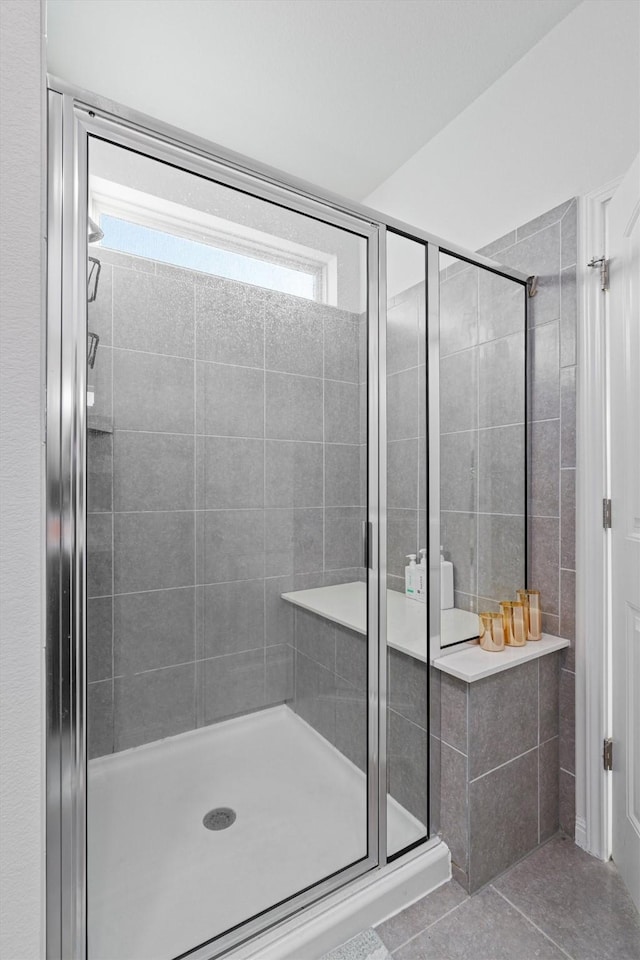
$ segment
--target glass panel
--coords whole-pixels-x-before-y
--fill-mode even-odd
[[[428,836],[428,783],[427,558],[421,566],[421,557],[427,557],[426,408],[426,249],[424,244],[387,232],[387,507],[387,692],[388,696],[387,747],[388,830],[387,851],[389,858]]]
[[[516,591],[526,586],[526,428],[525,285],[448,255],[440,255],[440,342],[441,568],[442,646],[475,638],[478,634],[478,612],[500,611],[499,601],[517,600]]]
[[[106,143],[90,140],[89,212],[97,227],[106,215],[146,227],[144,256],[115,251],[94,240],[88,254],[94,258],[88,320],[92,346],[88,376],[88,625],[88,953],[90,960],[158,960],[178,956],[367,857],[367,572],[363,566],[362,522],[367,518],[367,243],[364,237]],[[241,251],[246,269],[251,244],[261,264],[314,272],[313,297],[293,295],[253,274],[240,282],[203,271],[200,262],[171,261],[168,234]],[[337,624],[336,606],[347,603],[351,613]]]

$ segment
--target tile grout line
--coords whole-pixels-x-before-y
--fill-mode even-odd
[[[540,933],[551,943],[558,949],[570,960],[574,960],[574,958],[559,944],[540,927],[518,907],[504,894],[491,883],[490,888],[497,894],[510,906],[515,910],[532,926]]]
[[[392,956],[411,942],[428,930],[452,914],[467,903],[471,899],[471,895],[466,894],[464,899],[434,921],[423,928],[418,932],[396,947],[391,952]]]
[[[534,746],[520,754],[511,758],[503,763],[491,769],[484,772],[483,774],[479,775],[469,782],[474,783],[480,780],[515,761],[529,754],[538,749],[538,745],[534,745]]]
[[[540,660],[539,658],[537,673],[537,743],[538,747],[537,762],[537,835],[538,845],[540,844],[541,836],[540,796]]]

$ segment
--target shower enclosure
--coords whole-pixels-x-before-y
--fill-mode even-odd
[[[50,91],[47,443],[48,659],[48,956],[116,960],[219,956],[336,891],[438,843],[438,742],[430,725],[429,659],[445,646],[474,638],[479,586],[440,611],[440,542],[440,468],[440,289],[453,254],[504,286],[500,320],[524,340],[524,275],[441,245],[435,238],[279,175],[93,97],[83,98],[55,83]],[[428,590],[423,602],[405,596],[405,556],[423,551]],[[512,553],[525,558],[524,483],[510,488]],[[524,418],[511,418],[510,454],[524,453]],[[502,579],[522,586],[526,574],[512,565]]]

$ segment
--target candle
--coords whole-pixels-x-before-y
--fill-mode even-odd
[[[525,605],[526,613],[525,621],[527,632],[527,639],[535,641],[540,640],[542,635],[542,617],[540,605],[540,594],[538,590],[523,590],[518,590],[518,596],[521,602]]]

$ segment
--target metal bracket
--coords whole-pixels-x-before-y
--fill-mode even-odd
[[[535,274],[527,278],[527,289],[529,298],[535,297],[538,291],[538,278]]]
[[[609,288],[609,260],[603,256],[599,258],[593,258],[588,262],[587,266],[591,268],[600,267],[600,278],[602,291],[606,292]]]
[[[612,505],[610,499],[605,498],[603,501],[603,529],[611,529],[612,523]]]
[[[613,743],[612,738],[606,738],[603,743],[603,766],[605,771],[612,771],[613,767]]]

